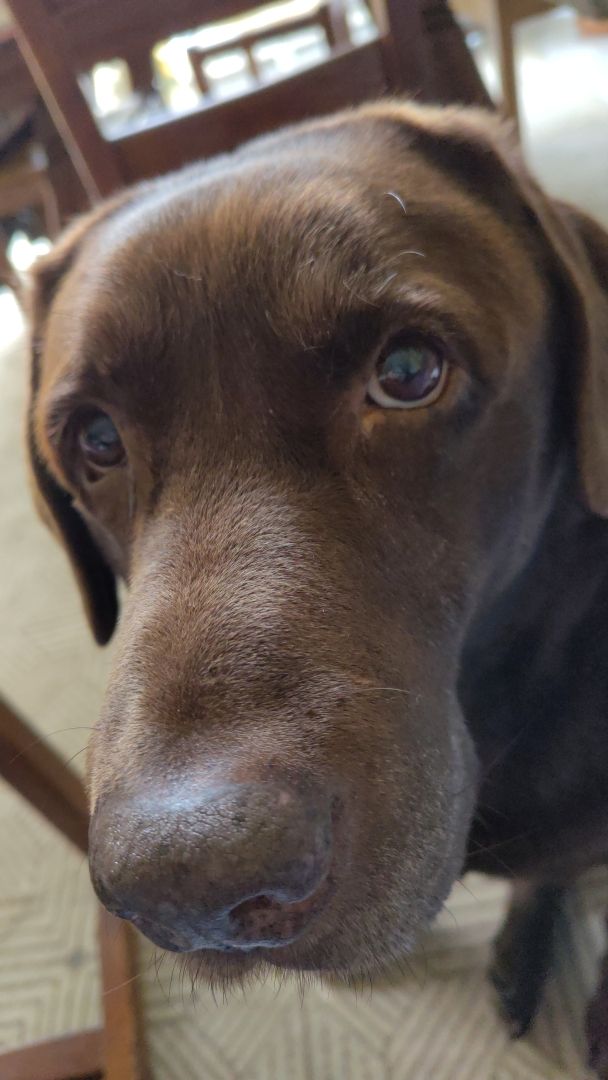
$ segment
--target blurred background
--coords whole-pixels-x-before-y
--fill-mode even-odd
[[[0,1080],[56,1080],[105,1074],[109,1080],[133,1080],[144,1075],[133,1042],[140,1030],[154,1080],[534,1080],[584,1080],[581,1019],[584,999],[595,979],[608,891],[603,873],[594,875],[578,889],[562,932],[560,969],[549,986],[545,1007],[530,1038],[513,1045],[495,1013],[485,974],[490,942],[504,910],[505,885],[475,877],[457,885],[436,926],[405,970],[389,974],[370,990],[311,988],[302,1001],[296,985],[267,986],[216,1005],[203,990],[196,1002],[171,958],[161,960],[142,942],[132,958],[121,930],[100,928],[82,849],[57,810],[57,791],[67,792],[73,815],[82,814],[80,785],[65,776],[82,776],[88,734],[97,714],[112,649],[99,650],[91,643],[63,554],[34,518],[20,449],[27,362],[23,322],[12,287],[65,224],[98,198],[127,183],[229,148],[262,130],[389,92],[431,101],[493,102],[519,130],[527,159],[546,189],[587,209],[608,227],[608,0],[560,6],[541,0],[421,0],[283,0],[266,6],[223,0],[16,0],[0,6],[0,695],[0,866]],[[37,786],[54,788],[44,806]],[[37,758],[41,744],[52,756]]]

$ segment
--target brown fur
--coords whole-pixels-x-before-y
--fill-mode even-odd
[[[555,542],[566,516],[574,532],[594,527],[603,553],[608,503],[607,238],[596,224],[545,197],[527,173],[507,131],[481,113],[425,109],[396,103],[371,106],[260,140],[228,156],[132,190],[78,223],[36,270],[33,309],[35,347],[29,435],[39,502],[71,552],[97,639],[107,640],[115,622],[114,575],[129,585],[105,707],[92,741],[89,763],[91,809],[119,786],[134,792],[150,784],[262,779],[275,775],[310,780],[342,806],[334,840],[335,892],[308,934],[291,946],[237,959],[207,950],[195,958],[203,975],[240,974],[264,961],[301,970],[362,972],[407,949],[440,905],[463,866],[475,810],[493,790],[508,819],[510,783],[499,785],[528,700],[512,709],[485,700],[512,663],[517,621],[526,605],[545,613],[560,572]],[[379,341],[406,326],[442,338],[454,361],[448,388],[433,407],[407,412],[370,408],[364,397]],[[114,417],[128,452],[129,464],[92,485],[84,482],[69,435],[71,418],[82,403],[98,405]],[[529,852],[504,825],[498,841],[513,846],[506,870],[532,877],[548,852],[548,839]],[[548,570],[542,597],[515,602],[521,582],[540,559]],[[530,783],[539,795],[531,816],[560,818],[539,766]],[[492,832],[480,836],[468,857],[491,871]],[[590,588],[588,605],[561,620],[581,628],[598,593]],[[576,841],[549,874],[567,878]],[[608,844],[601,842],[583,863],[604,859]],[[542,654],[536,636],[523,664]],[[574,609],[564,584],[564,611]]]

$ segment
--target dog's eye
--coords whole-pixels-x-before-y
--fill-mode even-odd
[[[80,447],[87,461],[98,468],[109,469],[121,464],[125,456],[124,446],[112,419],[105,413],[100,411],[89,415],[80,428],[78,437]]]
[[[367,388],[368,398],[377,405],[387,408],[411,409],[430,405],[440,396],[445,384],[448,366],[439,349],[430,343],[408,341],[408,339],[392,339],[381,353]]]

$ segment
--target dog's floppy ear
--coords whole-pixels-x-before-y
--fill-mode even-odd
[[[532,224],[540,231],[550,257],[549,270],[552,274],[557,292],[557,307],[564,333],[560,329],[563,370],[567,377],[561,393],[573,392],[575,398],[573,411],[576,458],[582,497],[591,511],[602,517],[608,517],[608,233],[586,214],[545,194],[528,172],[517,147],[507,138],[497,149],[516,179]]]
[[[553,211],[559,216],[561,227],[559,237],[553,240],[568,276],[573,318],[578,322],[578,352],[574,360],[577,367],[577,452],[579,471],[587,503],[594,512],[608,518],[608,233],[596,222],[578,210],[556,202]]]
[[[51,252],[36,263],[30,275],[29,289],[21,296],[30,327],[31,343],[30,395],[27,413],[27,453],[35,505],[42,519],[65,547],[77,579],[90,626],[97,642],[104,645],[111,637],[117,621],[118,608],[115,576],[83,517],[73,504],[72,495],[61,485],[48,467],[44,453],[37,441],[34,419],[42,378],[45,329],[50,309],[63,278],[70,268],[82,243],[96,225],[124,200],[119,196],[72,224]]]
[[[608,233],[588,216],[546,195],[528,171],[511,127],[482,111],[452,108],[419,110],[411,106],[377,106],[375,111],[390,111],[409,131],[412,144],[476,198],[489,203],[502,218],[516,229],[534,230],[546,257],[542,268],[552,276],[558,294],[557,303],[565,331],[562,341],[569,386],[576,396],[574,419],[577,464],[584,501],[594,513],[608,518]]]

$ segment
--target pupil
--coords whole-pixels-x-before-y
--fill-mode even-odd
[[[101,451],[111,449],[116,445],[118,438],[116,430],[111,420],[106,417],[98,417],[88,428],[86,436],[87,442],[93,449]]]
[[[392,379],[396,378],[403,381],[407,381],[412,379],[423,372],[425,367],[425,354],[420,350],[412,348],[403,349],[395,350],[387,359],[383,375]]]

